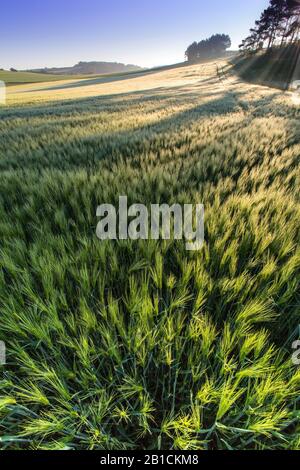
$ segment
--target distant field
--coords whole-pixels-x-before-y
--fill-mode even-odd
[[[300,369],[291,362],[292,342],[299,337],[300,221],[300,112],[293,95],[276,89],[250,84],[236,77],[225,61],[134,74],[8,87],[7,106],[0,107],[0,339],[6,343],[7,359],[0,387],[0,448],[5,449],[110,449],[224,450],[300,449]],[[126,195],[131,203],[203,203],[205,208],[205,246],[198,252],[186,252],[184,241],[149,240],[101,242],[96,238],[96,207],[103,202],[118,205],[119,195]]]
[[[57,74],[59,75],[42,73],[30,72],[18,72],[4,71],[0,71],[0,80],[5,82],[7,86],[22,84],[37,83],[50,82],[70,80],[87,79],[91,77],[113,76],[116,75],[126,75],[134,73],[142,73],[140,72],[123,72],[123,74],[114,74],[92,75],[67,75]]]
[[[179,66],[167,66],[149,70],[97,76],[85,76],[81,78],[64,79],[59,81],[21,84],[10,87],[7,94],[7,101],[8,105],[34,104],[64,100],[76,100],[101,96],[106,96],[112,94],[135,93],[141,91],[169,88],[173,88],[196,83],[209,77],[209,64],[205,64],[194,66],[184,66],[184,64],[179,64]],[[201,75],[198,74],[198,70],[201,70]],[[216,69],[215,65],[213,64],[214,69]]]
[[[75,79],[79,77],[74,76],[70,76],[54,75],[37,73],[25,72],[0,71],[0,80],[3,81],[8,85],[18,84],[23,83],[31,83],[48,82],[53,81],[64,80],[73,78]]]
[[[79,75],[71,74],[69,75],[44,73],[30,72],[22,72],[0,71],[0,80],[5,82],[7,86],[13,85],[31,83],[37,83],[59,81],[69,80],[86,79],[94,77],[121,77],[133,75],[143,75],[146,73],[152,73],[158,71],[167,70],[175,66],[166,66],[164,67],[158,67],[154,69],[150,70],[125,71],[121,73],[93,74],[91,75],[87,74]],[[183,65],[184,64],[178,64],[178,66]]]

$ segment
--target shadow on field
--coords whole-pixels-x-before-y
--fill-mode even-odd
[[[7,108],[0,111],[0,118],[6,123],[5,138],[0,135],[0,139],[4,144],[0,161],[0,170],[23,168],[22,170],[33,168],[54,169],[90,168],[105,160],[109,161],[116,153],[120,159],[127,159],[142,154],[145,146],[150,149],[157,139],[161,138],[171,142],[173,136],[185,129],[190,130],[196,123],[209,118],[213,120],[234,113],[243,113],[239,123],[232,123],[235,131],[250,123],[252,119],[266,115],[266,109],[272,106],[272,115],[282,116],[284,112],[291,112],[288,106],[274,104],[274,100],[278,95],[278,91],[252,101],[248,104],[246,91],[230,88],[226,90],[219,86],[212,92],[199,93],[200,84],[190,87],[184,86],[132,92],[123,94],[79,99],[29,107]],[[120,129],[105,131],[102,126],[97,131],[97,123],[109,122],[122,112],[126,115],[149,116],[149,121],[125,130],[123,121]],[[35,145],[31,148],[27,143],[31,137]],[[156,121],[155,114],[160,112],[162,116]],[[76,135],[73,130],[77,128],[81,131]],[[223,129],[220,123],[220,141]],[[17,130],[13,122],[18,119]],[[229,132],[233,132],[233,128],[228,124]],[[14,147],[19,149],[17,153],[13,152]],[[86,133],[81,132],[86,126]],[[185,109],[178,110],[180,106]],[[206,102],[200,101],[207,98]],[[151,121],[153,115],[155,120]]]
[[[235,57],[232,62],[235,73],[248,82],[285,90],[289,89],[291,82],[300,79],[300,45],[295,44],[282,47],[276,47],[272,48],[268,51],[262,51],[250,53],[240,56]]]
[[[64,89],[80,88],[80,87],[111,83],[143,77],[163,72],[168,70],[175,69],[188,66],[188,63],[181,64],[177,64],[169,66],[156,68],[156,69],[143,70],[134,72],[127,72],[123,74],[104,75],[93,78],[80,79],[79,81],[72,81],[72,83],[62,84],[59,83],[55,85],[45,88],[37,88],[25,91],[27,93],[35,92],[39,90],[48,91],[56,91]]]
[[[162,108],[166,109],[166,105],[171,104],[176,105],[187,102],[194,103],[196,99],[218,96],[217,102],[221,103],[226,101],[228,97],[232,96],[241,97],[248,92],[230,89],[226,93],[220,86],[219,81],[211,78],[202,80],[197,84],[193,84],[193,92],[188,85],[173,87],[161,87],[117,94],[105,95],[48,102],[41,104],[28,104],[19,106],[15,105],[0,109],[0,117],[4,120],[6,119],[27,117],[49,117],[73,116],[74,113],[97,114],[104,112],[118,113],[126,108],[139,104],[141,109],[143,104],[162,102]],[[208,91],[202,92],[201,88],[203,84],[213,80],[216,85],[216,91]],[[272,96],[266,100],[270,103],[274,97],[279,95],[275,90]],[[259,105],[260,100],[255,101],[250,103]],[[208,103],[204,103],[204,107]]]

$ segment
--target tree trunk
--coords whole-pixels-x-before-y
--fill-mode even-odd
[[[285,36],[287,32],[289,24],[289,17],[286,22],[286,23],[283,34],[282,33],[282,38],[281,42],[280,47],[282,47],[286,38]]]

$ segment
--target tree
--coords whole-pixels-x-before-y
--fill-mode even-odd
[[[231,47],[231,40],[229,36],[225,34],[215,34],[209,38],[201,41],[199,43],[193,42],[187,49],[185,53],[186,58],[189,62],[194,63],[200,60],[205,59],[223,56],[227,49]]]
[[[250,30],[250,36],[243,41],[239,47],[243,50],[257,50],[264,47],[268,50],[277,45],[281,46],[285,43],[293,43],[299,41],[300,25],[300,0],[270,0],[270,4],[268,8],[264,10],[259,20],[255,24],[255,28]]]
[[[225,53],[227,49],[231,47],[231,40],[229,36],[230,35],[221,34],[217,34],[212,36],[209,40],[209,47],[213,54],[218,55],[216,56],[221,55]]]
[[[286,14],[290,19],[287,30],[285,34],[286,37],[290,38],[290,42],[293,42],[299,40],[300,26],[300,1],[298,0],[287,0],[287,5]]]
[[[196,62],[198,59],[198,46],[197,42],[193,42],[187,49],[185,53],[185,57],[187,58],[188,62]]]

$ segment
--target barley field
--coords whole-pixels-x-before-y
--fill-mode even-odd
[[[0,429],[2,449],[106,449],[183,449],[187,450],[248,449],[300,449],[300,370],[292,361],[292,343],[299,338],[300,220],[299,188],[300,112],[292,93],[249,84],[236,77],[226,62],[217,62],[130,75],[12,86],[8,88],[7,105],[0,108],[0,339],[6,343],[7,363],[1,367]],[[184,241],[101,241],[96,238],[96,207],[103,202],[118,205],[119,195],[127,195],[130,203],[203,203],[205,208],[205,246],[198,252],[186,252]]]

